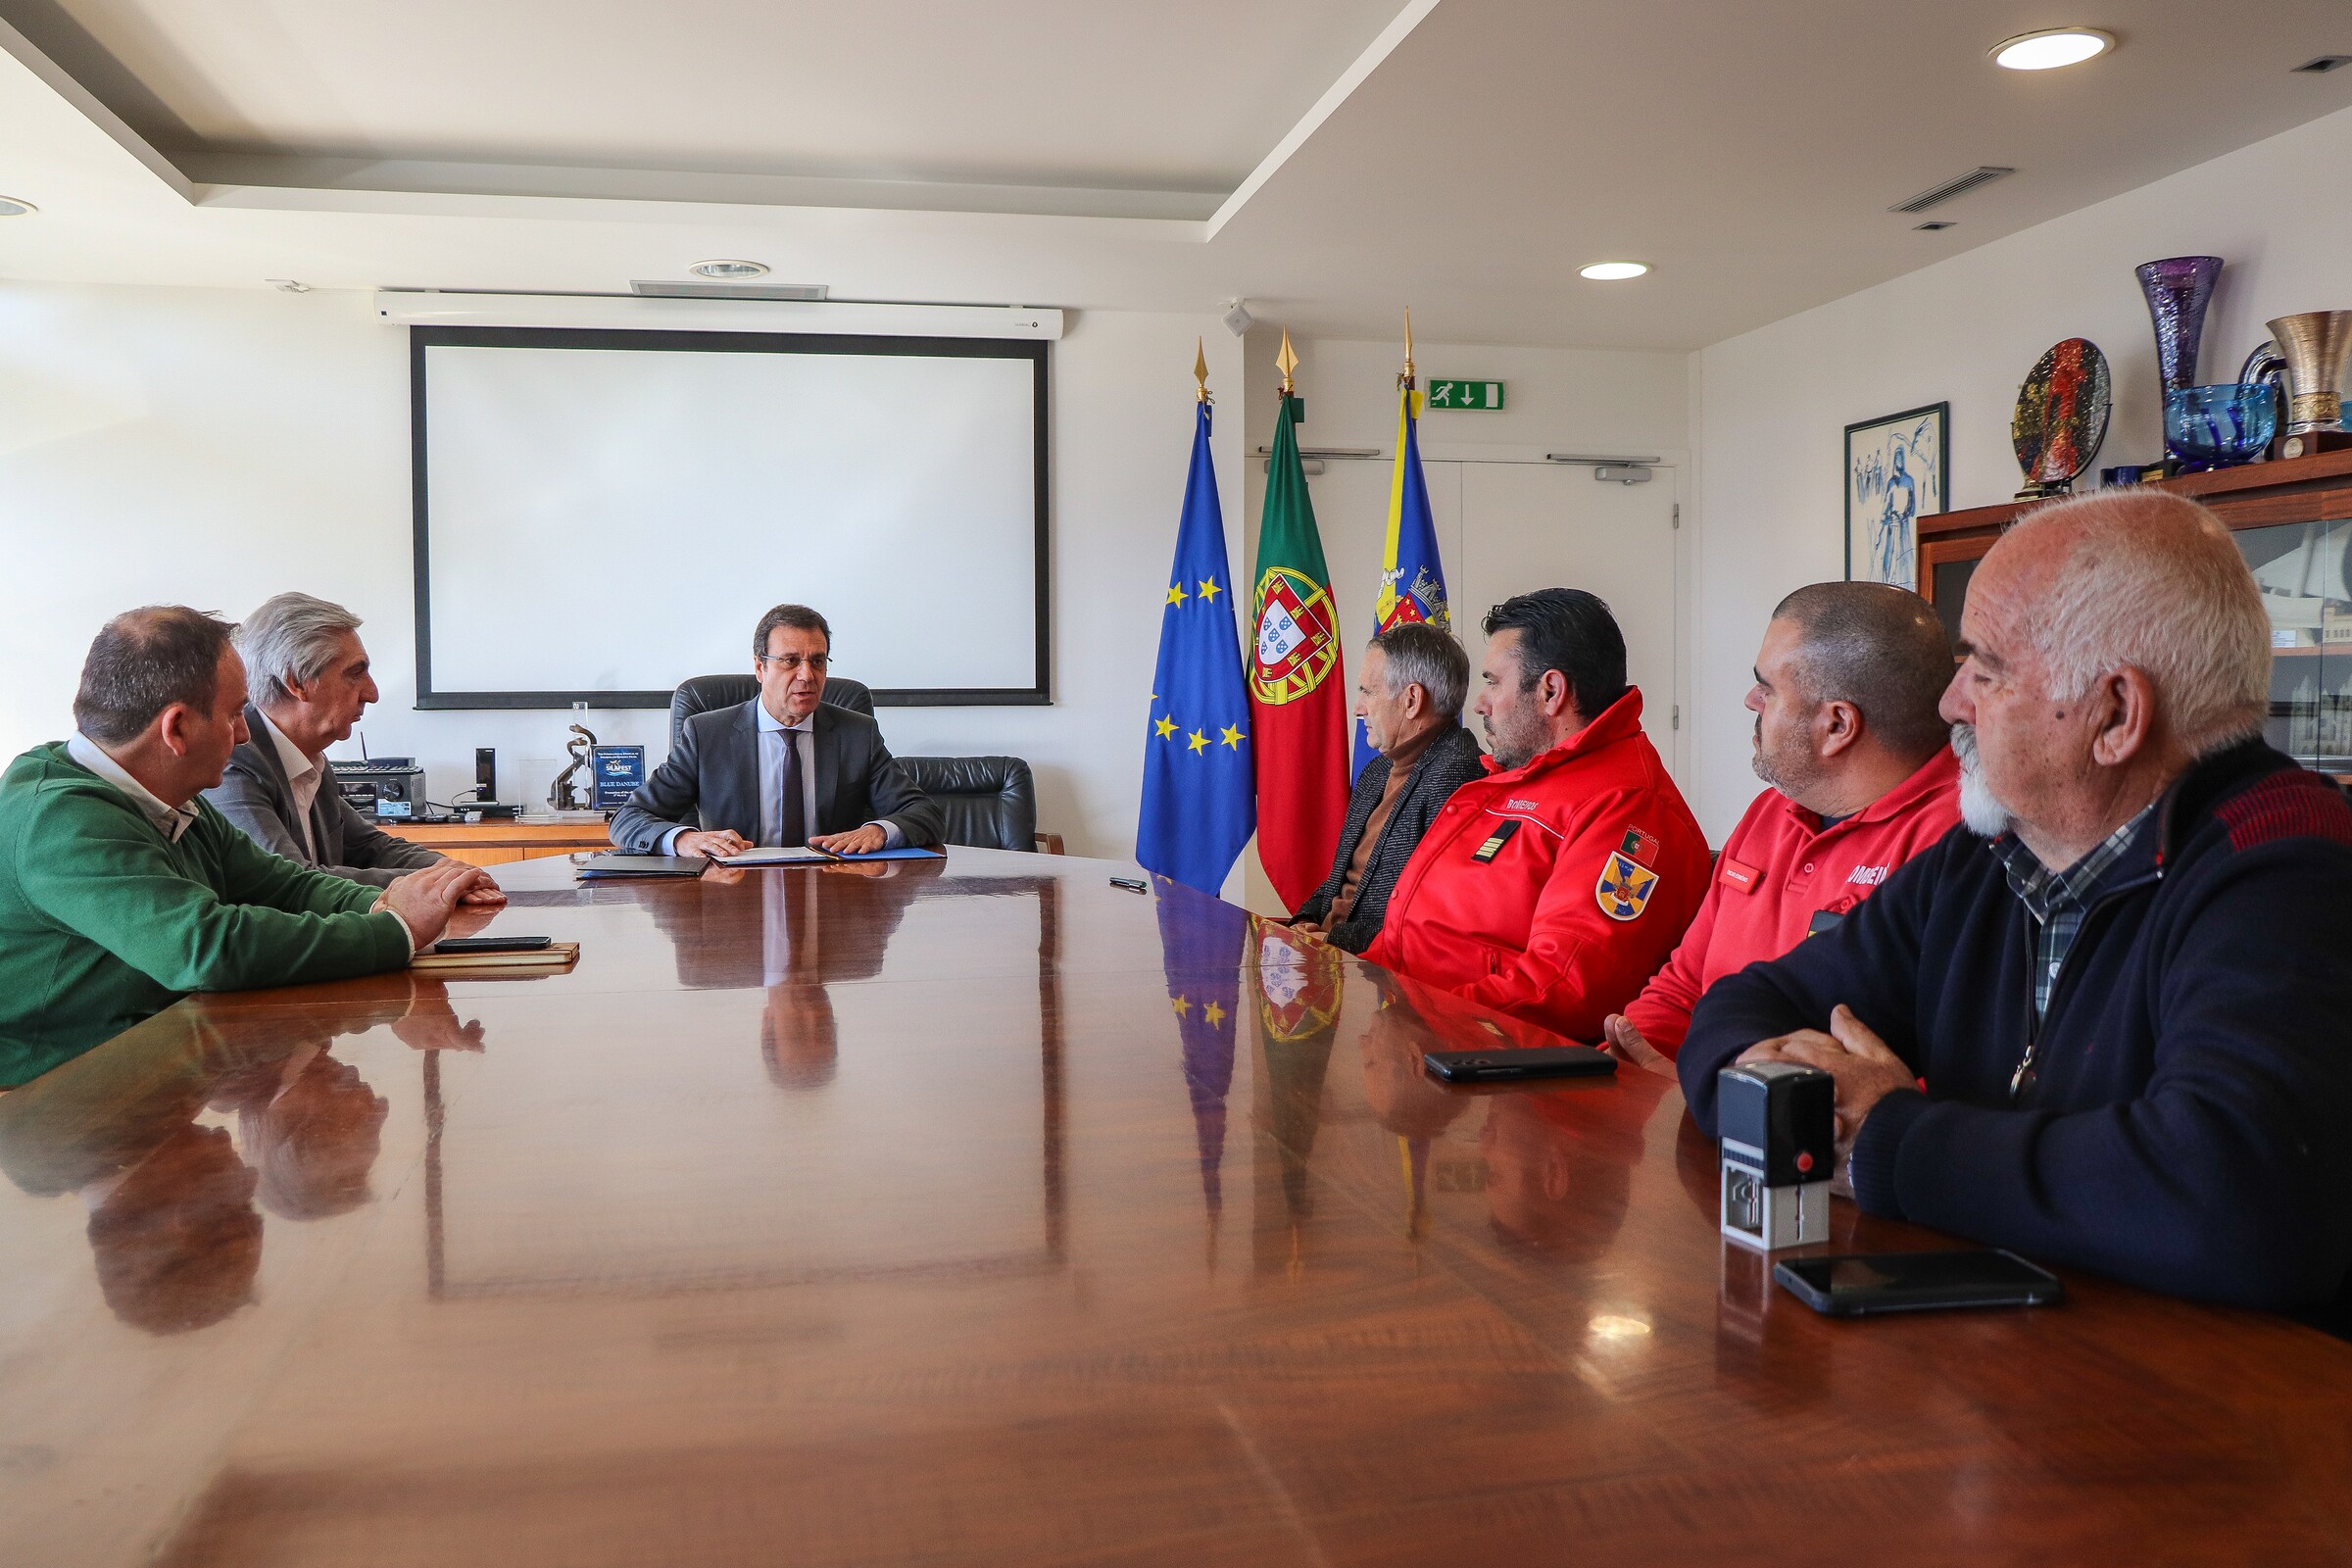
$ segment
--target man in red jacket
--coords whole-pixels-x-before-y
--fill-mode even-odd
[[[1905,861],[1935,843],[1959,821],[1957,767],[1937,707],[1954,667],[1949,643],[1932,608],[1916,594],[1881,583],[1827,582],[1800,588],[1781,601],[1766,630],[1745,707],[1756,713],[1754,770],[1767,784],[1727,841],[1700,909],[1669,961],[1623,1012],[1606,1020],[1608,1045],[1620,1057],[1668,1076],[1699,997],[1716,981],[1756,961],[1779,957],[1809,936],[1833,926]]]
[[[1486,776],[1460,786],[1430,826],[1392,893],[1381,936],[1364,955],[1369,960],[1576,1039],[1598,1040],[1605,1016],[1623,1008],[1673,950],[1705,894],[1709,859],[1701,832],[1641,726],[1642,695],[1627,684],[1623,637],[1606,605],[1588,592],[1554,588],[1515,597],[1492,611],[1478,702],[1490,750]]]

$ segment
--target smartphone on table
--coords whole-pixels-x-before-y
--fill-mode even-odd
[[[1426,1071],[1447,1084],[1485,1084],[1559,1078],[1614,1075],[1617,1059],[1606,1052],[1580,1046],[1424,1053],[1423,1060]]]
[[[2063,1298],[2064,1285],[2055,1275],[2002,1249],[1812,1256],[1782,1261],[1774,1267],[1774,1279],[1817,1311],[1830,1315],[1863,1315],[1942,1308],[2046,1304]]]
[[[547,936],[478,936],[462,938],[444,938],[427,950],[438,954],[459,955],[539,951],[552,947],[553,939]]]

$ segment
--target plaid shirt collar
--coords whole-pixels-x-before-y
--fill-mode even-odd
[[[2053,872],[2014,834],[2006,834],[1989,846],[2002,862],[2010,887],[2038,926],[2034,979],[2036,1015],[2045,1014],[2053,985],[2075,941],[2091,899],[2157,808],[2152,802],[2073,865]]]

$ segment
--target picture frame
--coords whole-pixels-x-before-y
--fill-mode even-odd
[[[1948,400],[1851,424],[1844,428],[1844,579],[1885,582],[1916,592],[1919,583],[1918,519],[1950,510]]]

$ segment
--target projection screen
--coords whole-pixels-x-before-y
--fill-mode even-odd
[[[767,607],[787,600],[818,608],[834,628],[834,672],[865,682],[881,705],[1040,705],[1050,700],[1047,494],[1047,344],[1037,341],[760,333],[415,326],[411,328],[418,708],[662,708],[685,677],[750,670],[752,629]]]

